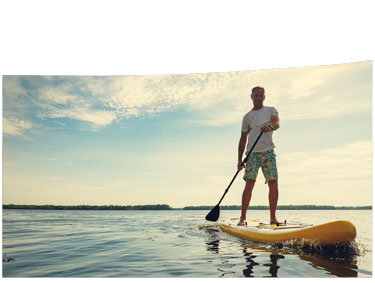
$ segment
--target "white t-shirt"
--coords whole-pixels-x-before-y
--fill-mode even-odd
[[[271,121],[271,115],[278,116],[277,110],[273,107],[264,106],[258,110],[252,110],[247,113],[243,118],[241,132],[248,132],[248,141],[246,149],[246,153],[250,150],[261,131],[262,126],[263,126]],[[253,152],[264,152],[273,149],[275,146],[272,141],[272,137],[273,131],[268,132],[264,132],[256,145],[253,150]]]

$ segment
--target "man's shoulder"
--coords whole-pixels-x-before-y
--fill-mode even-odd
[[[247,112],[243,117],[243,119],[248,119],[252,114],[253,116],[253,112],[255,112],[251,110]]]
[[[272,115],[278,115],[278,112],[276,108],[272,106],[263,106],[267,112],[271,114]]]
[[[276,108],[272,106],[262,106],[266,109],[264,110],[270,110],[275,109],[276,111]]]
[[[271,106],[263,106],[263,109],[259,111],[265,111],[262,113],[267,113],[269,115],[274,115],[278,116],[278,112],[275,107]],[[250,110],[243,116],[243,120],[249,120],[255,115],[257,111]]]

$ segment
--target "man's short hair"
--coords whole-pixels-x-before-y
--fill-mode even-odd
[[[263,87],[257,86],[252,89],[252,93],[254,93],[255,90],[259,90],[258,89],[263,91],[264,94],[265,92],[265,91]]]

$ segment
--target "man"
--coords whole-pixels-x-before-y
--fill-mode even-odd
[[[248,138],[246,155],[249,152],[260,132],[264,132],[259,140],[245,165],[245,172],[243,177],[246,182],[242,197],[242,203],[241,216],[238,225],[242,226],[246,224],[246,214],[251,198],[252,193],[260,166],[269,188],[269,197],[270,219],[270,224],[279,224],[276,218],[276,210],[278,198],[278,177],[276,163],[276,156],[273,148],[275,147],[272,140],[272,133],[280,127],[278,113],[274,107],[262,106],[265,99],[265,89],[259,86],[252,89],[251,98],[253,102],[253,108],[243,117],[241,133],[238,149],[238,162],[237,166],[238,170],[242,170],[243,166],[241,165],[246,143]]]

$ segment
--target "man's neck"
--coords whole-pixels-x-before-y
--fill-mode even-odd
[[[254,106],[252,110],[259,110],[264,106],[262,105],[257,107]]]

